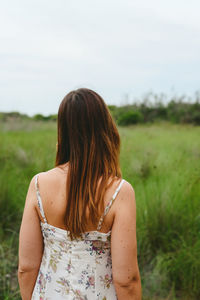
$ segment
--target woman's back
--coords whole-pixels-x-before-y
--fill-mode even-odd
[[[66,201],[66,183],[68,171],[68,164],[62,167],[57,167],[46,172],[40,173],[38,183],[38,185],[46,218],[49,224],[59,228],[66,229],[66,224],[65,219],[67,202]],[[104,208],[108,204],[119,184],[121,179],[116,178],[111,187],[108,188],[104,196]],[[113,223],[114,214],[113,213],[113,207],[105,217],[102,225],[101,232],[107,232],[110,230]],[[97,226],[94,226],[90,220],[89,213],[88,211],[88,225],[86,231],[96,230]],[[41,217],[40,211],[38,206],[36,209]],[[109,180],[108,183],[109,184],[111,180]],[[40,221],[43,221],[42,217]]]
[[[111,244],[111,234],[113,218],[112,205],[124,182],[124,179],[117,180],[108,191],[105,198],[105,208],[104,213],[95,229],[88,221],[88,230],[79,238],[71,241],[67,231],[65,230],[64,219],[66,205],[65,192],[65,188],[67,169],[63,170],[56,168],[52,170],[35,176],[35,184],[38,204],[37,208],[41,217],[41,225],[44,241],[44,251],[41,264],[33,294],[32,299],[97,299],[117,299],[116,292],[113,284],[112,275]]]

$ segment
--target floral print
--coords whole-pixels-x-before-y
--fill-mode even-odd
[[[72,241],[71,240],[68,231],[52,226],[45,221],[40,223],[44,241],[44,250],[41,265],[31,299],[34,300],[62,300],[66,299],[71,300],[117,300],[117,298],[112,278],[111,242],[111,230],[107,233],[102,233],[98,231],[92,231],[83,233],[81,237]],[[41,211],[42,208],[42,216],[44,216],[44,212],[42,206],[41,198],[38,190],[37,190],[38,204]],[[36,178],[36,189],[38,188]]]
[[[109,274],[107,274],[103,277],[104,276],[100,276],[100,280],[103,284],[104,288],[110,288],[110,284],[112,284],[112,276],[109,276]]]
[[[45,246],[42,261],[37,279],[32,296],[32,300],[58,300],[62,299],[81,300],[112,300],[117,299],[114,286],[112,280],[112,267],[110,243],[110,232],[106,234],[96,231],[90,232],[90,234],[86,233],[79,239],[74,241],[71,241],[67,231],[57,228],[58,229],[47,223],[41,223],[41,227]]]

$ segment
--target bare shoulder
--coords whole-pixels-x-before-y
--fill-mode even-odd
[[[28,191],[29,194],[32,193],[34,194],[35,193],[36,185],[36,180],[38,176],[42,176],[40,175],[44,173],[42,172],[43,173],[38,173],[34,175],[31,179],[29,184]]]
[[[46,171],[38,173],[36,176],[38,176],[38,184],[37,186],[40,192],[41,197],[44,205],[44,207],[46,202],[48,206],[49,201],[54,201],[52,202],[60,201],[59,199],[62,199],[65,194],[66,190],[65,191],[66,181],[66,173],[62,170],[56,167]]]
[[[48,178],[50,176],[55,175],[55,173],[56,173],[58,168],[56,167],[53,168],[46,171],[41,172],[35,175],[35,176],[39,175],[37,176],[44,178]]]
[[[135,192],[133,186],[130,184],[132,183],[130,183],[124,179],[124,182],[121,189],[122,190],[121,193],[125,196],[130,196],[128,197],[135,196]]]
[[[135,192],[133,187],[128,181],[124,180],[124,181],[114,203],[113,207],[114,217],[113,229],[117,227],[119,227],[126,222],[130,221],[131,222],[127,223],[127,227],[131,225],[129,223],[135,222],[136,216],[136,207],[135,196]]]
[[[64,173],[64,172],[57,167],[50,169],[46,171],[42,172],[39,173],[34,176],[33,179],[37,176],[38,176],[38,181],[40,182],[49,183],[47,182],[51,183],[52,181],[56,182],[59,178],[60,181],[60,177],[63,177]]]
[[[118,201],[116,201],[118,205],[117,205],[119,209],[124,206],[131,206],[135,205],[135,191],[132,185],[128,181],[124,180],[123,184],[120,190],[118,198],[119,198]]]

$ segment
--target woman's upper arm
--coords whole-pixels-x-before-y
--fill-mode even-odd
[[[35,186],[35,178],[34,176],[30,183],[26,198],[26,200],[21,224],[19,238],[19,271],[29,271],[34,269],[39,268],[43,251],[43,240],[40,225],[40,221],[36,210],[37,200]]]
[[[121,189],[121,193],[119,193],[119,199],[116,199],[116,202],[114,222],[112,228],[111,244],[112,262],[113,281],[118,284],[126,286],[136,280],[139,280],[139,272],[137,260],[137,252],[136,229],[136,212],[135,195],[134,191],[132,187],[128,182],[124,182],[124,184]]]

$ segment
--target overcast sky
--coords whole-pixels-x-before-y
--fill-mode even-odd
[[[164,93],[191,94],[200,89],[200,0],[194,0],[80,0],[18,0],[0,1],[0,111],[18,111],[32,115],[36,113],[48,114],[57,112],[59,104],[63,98],[70,90],[81,87],[87,87],[95,90],[103,97],[107,104],[122,104],[125,95],[129,94],[129,101],[136,97],[140,97],[151,90],[157,93]]]

